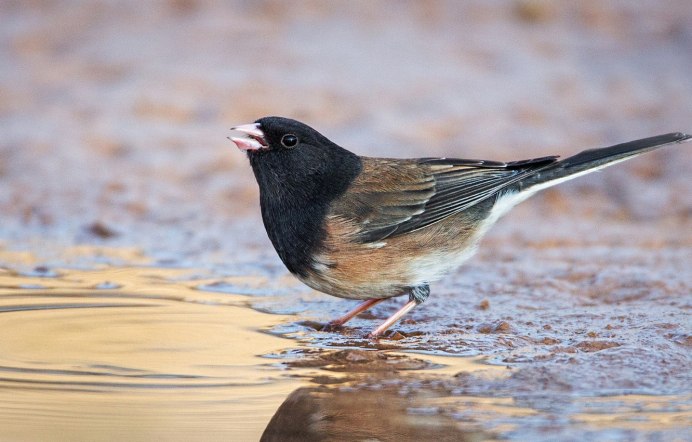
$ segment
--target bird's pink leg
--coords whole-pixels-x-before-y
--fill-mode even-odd
[[[323,329],[328,330],[339,327],[357,315],[366,310],[386,299],[387,298],[381,298],[377,299],[370,299],[363,302],[353,309],[346,314],[336,319],[329,322]]]
[[[407,313],[419,303],[414,299],[412,299],[399,310],[390,317],[372,332],[367,336],[370,338],[376,338],[386,331],[387,329]]]

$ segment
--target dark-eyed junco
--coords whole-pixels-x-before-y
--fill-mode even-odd
[[[542,189],[633,157],[667,144],[684,142],[692,137],[682,133],[671,133],[603,148],[587,150],[563,160],[555,156],[511,162],[442,158],[396,159],[361,157],[337,145],[307,125],[287,118],[265,116],[254,123],[231,128],[245,136],[229,138],[241,149],[246,151],[259,186],[261,211],[266,231],[279,256],[290,272],[310,287],[334,296],[365,301],[347,314],[331,322],[329,326],[340,326],[359,313],[388,298],[408,294],[409,302],[373,331],[371,337],[378,336],[415,306],[423,302],[429,295],[429,283],[438,279],[468,259],[474,252],[480,239],[495,222],[512,207]]]

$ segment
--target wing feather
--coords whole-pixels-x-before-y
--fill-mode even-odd
[[[386,238],[411,232],[437,222],[460,212],[493,196],[515,183],[556,162],[558,157],[545,157],[509,163],[493,161],[435,158],[427,158],[416,160],[394,160],[370,158],[363,158],[363,171],[349,189],[350,198],[340,200],[332,209],[332,215],[350,219],[358,228],[358,239],[364,242],[379,241]]]

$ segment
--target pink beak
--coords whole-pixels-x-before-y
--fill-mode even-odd
[[[231,130],[243,133],[248,136],[242,138],[238,137],[227,137],[234,142],[239,149],[247,151],[254,151],[268,148],[264,133],[259,127],[260,127],[259,123],[253,123],[232,127]]]

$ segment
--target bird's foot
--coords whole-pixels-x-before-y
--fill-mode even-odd
[[[381,334],[376,334],[373,332],[375,331],[371,332],[366,335],[366,339],[373,340],[379,340],[379,339],[381,336]]]
[[[374,330],[368,335],[368,338],[373,339],[377,339],[382,336],[383,333],[403,316],[419,303],[415,300],[411,300]]]
[[[323,326],[320,330],[323,331],[334,331],[339,329],[348,321],[359,314],[375,305],[384,300],[385,299],[370,299],[361,303],[352,310],[345,315],[341,317],[331,321]]]

